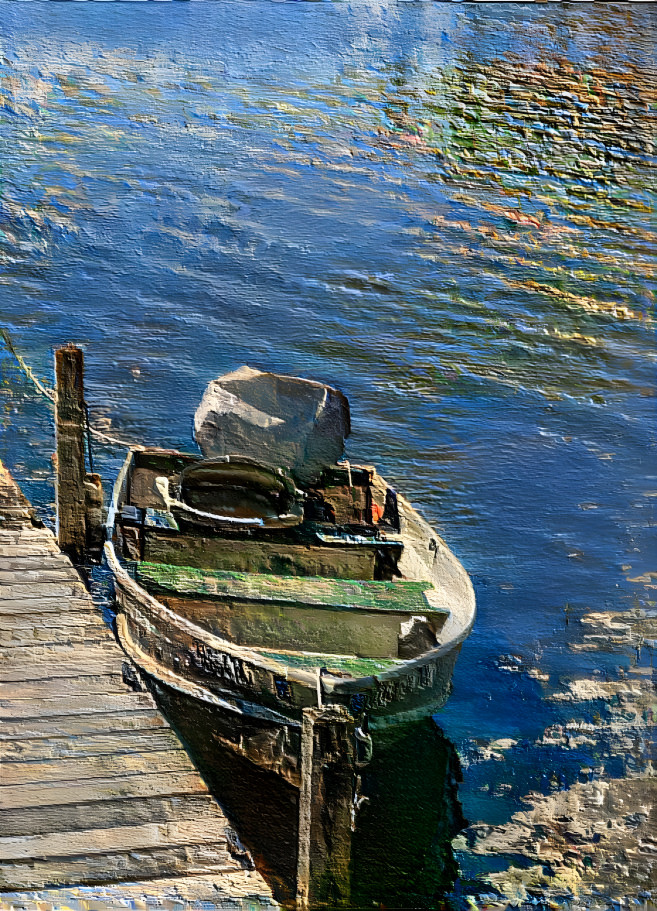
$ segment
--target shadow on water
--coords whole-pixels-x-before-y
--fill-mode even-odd
[[[278,901],[288,904],[293,901],[296,870],[296,834],[298,807],[298,789],[281,776],[260,768],[231,748],[230,743],[238,747],[241,737],[250,734],[236,720],[238,716],[228,717],[217,710],[158,684],[154,687],[154,695],[160,707],[180,737],[211,791],[222,807],[254,859],[255,865],[271,886]]]
[[[420,720],[374,732],[372,760],[360,772],[351,852],[349,908],[432,908],[452,890],[458,871],[450,842],[466,824],[458,797],[458,782],[462,778],[456,750],[430,716]],[[252,732],[239,730],[242,724],[214,709],[157,684],[155,698],[187,748],[211,790],[238,831],[258,870],[264,875],[281,904],[295,907],[298,818],[298,788],[278,774],[262,769],[234,751],[226,742],[230,739],[236,744]]]
[[[372,762],[363,771],[362,794],[368,799],[358,815],[352,850],[352,899],[355,906],[371,908],[381,905],[387,907],[435,908],[438,900],[451,890],[458,873],[450,842],[466,824],[458,797],[458,783],[461,779],[460,764],[454,747],[430,716],[418,721],[375,733]]]

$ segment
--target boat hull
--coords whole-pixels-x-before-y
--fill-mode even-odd
[[[365,713],[374,726],[405,722],[415,715],[425,715],[440,709],[449,697],[453,670],[461,645],[460,641],[450,648],[435,648],[421,657],[374,676],[342,679],[260,661],[253,650],[240,649],[175,614],[146,592],[122,569],[115,557],[109,562],[114,570],[116,599],[121,611],[118,626],[121,643],[134,662],[148,674],[180,690],[237,715],[274,723],[299,724],[304,708],[334,704],[343,706],[357,717]]]
[[[116,481],[108,522],[109,539],[105,545],[106,560],[114,578],[120,615],[117,624],[123,647],[146,674],[181,692],[236,716],[278,725],[300,725],[305,710],[334,706],[346,709],[356,721],[365,717],[376,727],[402,723],[440,709],[450,695],[453,668],[462,644],[472,628],[475,614],[474,593],[467,572],[438,535],[402,496],[394,495],[398,535],[381,534],[383,550],[393,542],[399,549],[395,571],[400,582],[401,600],[411,599],[401,612],[390,602],[385,582],[369,604],[357,590],[359,582],[340,582],[334,587],[339,598],[322,602],[325,618],[319,625],[328,632],[325,644],[331,641],[330,626],[362,624],[352,636],[333,637],[335,648],[304,648],[302,637],[288,639],[272,620],[260,621],[261,629],[244,627],[227,635],[211,615],[211,601],[200,610],[192,602],[199,589],[175,582],[176,597],[168,607],[168,594],[160,595],[162,579],[144,579],[140,566],[156,568],[142,538],[135,579],[117,555],[113,540],[126,542],[118,531],[117,516],[140,494],[132,480],[136,463],[149,475],[189,467],[194,458],[185,454],[154,449],[130,453]],[[276,601],[281,604],[281,617],[293,601],[302,609],[296,618],[300,631],[311,642],[308,624],[316,621],[317,576],[308,575],[308,613],[304,620],[302,574],[296,571],[286,587],[296,586],[292,597],[279,578],[251,577],[264,580],[265,591],[246,593],[247,599],[257,597],[278,623]],[[196,540],[195,554],[205,569],[216,568],[218,541],[234,555],[239,544],[257,551],[275,546],[267,538],[242,536],[231,543],[206,532]],[[301,553],[322,553],[327,564],[319,575],[341,579],[343,549],[335,550],[335,540],[316,535],[322,542],[295,548]],[[272,572],[261,568],[223,577],[216,595],[233,609],[245,599],[244,582],[251,586],[248,573]],[[379,498],[391,494],[386,482],[372,469],[354,466],[349,469],[349,484],[361,474]],[[370,639],[367,625],[388,631],[395,609],[401,616],[394,654],[389,641]],[[174,548],[166,562],[182,567],[198,565]],[[370,538],[355,536],[347,551],[372,550]],[[166,532],[164,539],[183,548],[189,536]],[[422,593],[413,603],[410,586],[422,584]],[[338,650],[352,647],[355,655],[378,656],[362,659]],[[250,637],[259,644],[250,647],[239,641]],[[270,641],[273,629],[284,647]],[[210,578],[212,591],[220,583]],[[345,579],[373,578],[347,575]]]

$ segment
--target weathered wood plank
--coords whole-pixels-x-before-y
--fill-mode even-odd
[[[20,740],[0,741],[0,761],[6,763],[70,758],[106,754],[117,756],[127,753],[142,754],[169,749],[180,750],[180,744],[175,735],[168,727],[161,729],[131,730],[108,733],[100,732],[72,737],[57,737]]]
[[[3,673],[14,673],[17,669],[22,674],[27,671],[27,679],[36,679],[32,674],[37,674],[39,668],[51,666],[54,662],[63,667],[79,667],[81,673],[91,670],[90,663],[103,657],[108,658],[112,656],[125,658],[112,635],[105,636],[93,643],[87,643],[83,653],[78,645],[71,642],[63,642],[47,644],[35,643],[29,646],[9,648],[0,647],[0,679],[4,679]]]
[[[184,875],[188,872],[220,874],[236,870],[237,866],[228,852],[219,852],[209,845],[192,845],[164,849],[142,850],[125,853],[86,855],[43,860],[30,859],[26,861],[0,864],[0,890],[23,888],[29,882],[32,889],[60,883],[77,883],[82,884],[112,881],[131,881],[138,878],[149,879],[164,875]]]
[[[32,552],[38,553],[41,548],[47,549],[48,553],[53,553],[52,547],[53,537],[43,537],[43,533],[33,534],[26,536],[23,535],[23,530],[21,526],[13,527],[9,528],[2,520],[2,516],[0,513],[0,552],[4,554],[19,551],[23,554],[28,554]]]
[[[0,816],[0,836],[21,836],[58,833],[62,831],[62,819],[65,818],[66,831],[87,830],[91,819],[97,828],[111,828],[117,826],[148,823],[165,823],[175,820],[197,819],[210,806],[215,813],[217,808],[210,794],[185,794],[185,795],[148,798],[127,798],[68,805],[63,808],[59,805],[12,809],[12,813],[5,813]]]
[[[0,599],[0,615],[17,615],[22,614],[31,615],[56,614],[83,611],[92,616],[101,616],[97,608],[90,606],[88,599],[80,598],[62,599],[58,597],[49,597],[35,600],[30,598]],[[49,622],[44,618],[43,622]]]
[[[124,686],[120,667],[116,673],[96,675],[62,677],[33,682],[23,681],[16,683],[6,683],[0,682],[0,699],[17,701],[67,697],[73,695],[111,694]]]
[[[65,700],[56,698],[26,703],[0,699],[0,720],[46,718],[92,714],[100,714],[119,711],[129,712],[155,707],[151,696],[143,693],[134,693],[126,688],[125,693],[115,693],[98,696],[73,696]]]
[[[31,510],[13,504],[9,505],[6,500],[2,508],[2,512],[4,521],[11,523],[12,520],[28,521],[31,516]]]
[[[73,716],[60,716],[53,718],[38,718],[22,719],[14,722],[6,721],[0,725],[0,741],[15,739],[38,739],[56,736],[67,736],[74,737],[84,734],[90,734],[104,730],[109,733],[132,730],[143,730],[153,728],[169,728],[162,717],[153,706],[147,711],[122,712],[120,709],[113,713],[103,712],[96,714]]]
[[[43,566],[39,569],[5,569],[0,566],[0,585],[31,586],[38,584],[66,583],[73,582],[83,585],[81,578],[77,572],[70,564],[66,566]]]
[[[0,527],[0,543],[32,542],[49,541],[54,540],[54,536],[50,530],[45,528],[41,528],[22,522],[10,527],[1,522]]]
[[[147,823],[139,825],[118,826],[107,828],[90,828],[77,832],[66,830],[51,834],[15,837],[0,837],[0,863],[9,860],[21,860],[37,857],[54,857],[84,855],[122,851],[204,844],[218,848],[226,843],[226,833],[227,823],[225,818],[218,817],[207,808],[198,820],[174,820],[164,824]]]
[[[74,676],[82,680],[89,676],[108,673],[121,673],[123,664],[127,659],[117,652],[112,643],[108,641],[102,643],[98,648],[85,650],[84,663],[81,664],[79,650],[69,645],[57,650],[54,654],[35,654],[38,650],[33,648],[29,651],[33,653],[32,659],[28,664],[20,661],[9,663],[7,659],[0,663],[0,683],[24,681],[28,682]],[[21,649],[15,649],[17,654]]]
[[[31,572],[58,571],[67,572],[67,578],[79,575],[73,567],[67,557],[57,550],[54,542],[51,548],[43,548],[44,552],[40,554],[27,554],[24,549],[20,548],[17,553],[13,555],[7,552],[7,548],[3,547],[0,551],[0,573],[11,572],[22,573]]]
[[[64,907],[87,907],[95,909],[142,908],[192,908],[206,908],[210,911],[234,911],[238,908],[248,908],[252,911],[273,911],[279,907],[272,899],[269,890],[258,873],[239,870],[225,871],[220,874],[188,873],[184,876],[160,877],[117,885],[107,884],[88,885],[83,888],[69,887],[50,888],[33,892],[5,892],[0,899],[0,911],[35,911],[38,902],[38,911],[60,911]]]
[[[37,539],[32,539],[34,543],[13,544],[1,543],[0,560],[9,560],[18,557],[25,559],[34,557],[37,558],[47,558],[51,555],[57,556],[61,556],[65,559],[59,550],[54,539],[41,538]]]
[[[172,538],[147,529],[144,540],[144,560],[155,563],[203,567],[211,565],[215,570],[235,570],[241,572],[276,573],[284,571],[293,575],[333,577],[339,576],[348,580],[371,579],[374,568],[376,548],[368,545],[332,547],[330,557],[326,553],[326,549],[319,546],[275,543],[262,541],[238,541],[211,537],[203,539],[189,535],[178,535]]]
[[[15,544],[22,539],[24,525],[23,521],[15,521],[4,514],[0,513],[0,547],[7,543]]]
[[[86,597],[88,593],[83,583],[79,579],[75,581],[32,582],[23,584],[17,581],[11,583],[3,584],[2,594],[3,600],[8,600],[31,598],[35,600],[55,597],[65,599]]]
[[[38,614],[30,615],[23,613],[17,615],[9,614],[0,614],[0,630],[40,630],[43,635],[56,633],[64,635],[71,629],[78,631],[83,628],[102,631],[104,633],[109,630],[100,616],[92,613],[88,610],[66,611],[59,614],[44,617]]]
[[[12,655],[12,649],[17,651],[24,650],[28,652],[32,646],[36,651],[44,646],[48,648],[59,645],[74,645],[78,647],[81,662],[87,647],[100,645],[107,641],[110,645],[113,640],[103,633],[99,636],[98,634],[88,636],[83,633],[79,635],[74,631],[70,631],[65,635],[55,638],[36,639],[23,642],[13,642],[1,644],[0,651],[4,656],[1,660],[8,660],[13,662],[17,660]]]
[[[7,630],[0,624],[0,644],[7,648],[25,646],[36,643],[73,642],[80,642],[105,635],[107,629],[101,622],[84,614],[77,618],[74,614],[72,620],[66,622],[63,615],[59,617],[55,626],[45,626],[40,623],[27,626],[16,624]]]
[[[73,629],[66,631],[62,631],[55,637],[46,635],[45,630],[36,638],[25,638],[5,636],[6,641],[2,641],[2,635],[0,635],[0,647],[7,652],[10,661],[12,649],[28,649],[32,646],[36,647],[44,645],[71,644],[83,648],[88,645],[98,644],[102,641],[98,637],[98,631],[84,629],[79,632]]]
[[[404,614],[430,610],[425,594],[431,587],[431,583],[419,581],[357,581],[332,578],[313,578],[263,573],[197,569],[193,567],[141,562],[137,565],[136,580],[159,591],[196,596],[204,599],[285,604],[345,611],[357,610],[383,612],[388,610]]]
[[[95,801],[114,800],[125,797],[147,797],[205,793],[207,789],[197,772],[183,772],[157,773],[142,772],[138,775],[91,779],[77,782],[73,789],[69,781],[25,784],[8,788],[0,787],[0,811],[26,807],[44,807],[50,805],[63,805]]]
[[[0,794],[5,789],[29,783],[44,783],[49,781],[68,782],[73,789],[81,779],[124,777],[142,774],[147,767],[150,774],[183,771],[193,771],[194,767],[186,752],[179,744],[176,750],[171,744],[166,750],[149,753],[147,761],[141,754],[124,754],[119,757],[109,754],[88,757],[80,756],[73,758],[39,761],[4,763],[0,782]]]

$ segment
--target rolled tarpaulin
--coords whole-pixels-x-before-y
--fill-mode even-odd
[[[195,438],[205,458],[214,459],[234,455],[245,456],[274,466],[288,469],[297,481],[307,485],[318,479],[324,469],[333,465],[343,454],[345,440],[350,431],[349,405],[345,396],[334,388],[311,380],[265,372],[245,366],[213,380],[206,389],[194,419]]]

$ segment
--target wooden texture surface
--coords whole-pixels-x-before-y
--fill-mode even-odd
[[[0,462],[0,909],[33,906],[47,908],[91,900],[101,907],[124,907],[138,897],[165,906],[175,897],[179,909],[201,901],[206,908],[275,908],[269,889],[239,848],[235,850],[236,837],[183,748],[146,691],[136,691],[124,682],[124,666],[127,661],[73,566],[60,552],[51,531],[37,526],[28,502]]]
[[[85,483],[85,462],[84,431],[85,423],[83,379],[84,373],[84,361],[82,349],[69,345],[55,351],[56,385],[57,391],[56,404],[57,480],[56,486],[59,546],[76,561],[83,560],[86,536]]]

